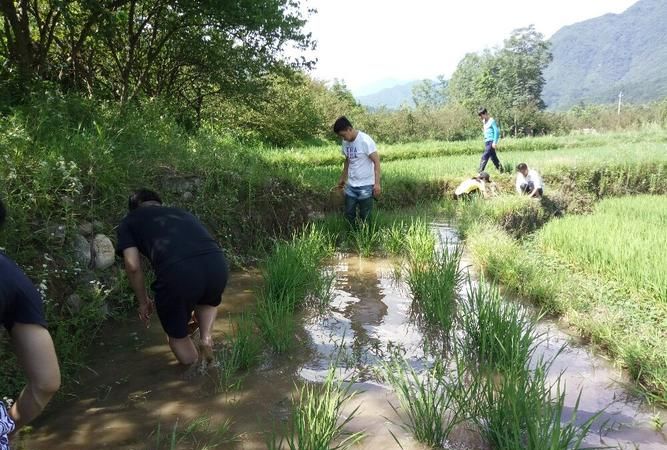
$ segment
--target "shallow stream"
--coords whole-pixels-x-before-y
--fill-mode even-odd
[[[122,449],[154,449],[158,427],[166,436],[177,420],[182,424],[201,416],[210,416],[213,423],[232,420],[230,434],[237,436],[237,440],[217,447],[235,449],[266,449],[266,432],[288,417],[291,394],[295,391],[295,382],[322,380],[332,360],[337,360],[341,376],[354,373],[360,381],[353,387],[358,391],[347,410],[361,403],[359,414],[348,426],[349,431],[365,430],[366,437],[358,449],[400,449],[392,433],[405,449],[422,449],[400,425],[401,421],[390,405],[398,403],[391,391],[376,379],[375,368],[386,352],[389,341],[403,347],[410,362],[417,367],[425,361],[423,332],[410,319],[410,298],[408,288],[396,278],[395,260],[377,258],[368,259],[338,254],[330,264],[336,275],[335,291],[330,309],[322,314],[311,312],[304,314],[295,349],[284,357],[265,356],[261,364],[245,377],[239,390],[217,395],[212,376],[193,373],[175,363],[156,318],[151,328],[145,329],[136,321],[108,326],[94,345],[90,366],[82,370],[81,382],[70,398],[53,405],[34,425],[34,431],[23,439],[17,448],[29,450]],[[667,422],[667,413],[646,408],[625,389],[625,377],[601,357],[595,355],[551,321],[542,321],[539,329],[549,337],[537,350],[541,355],[552,356],[566,343],[552,368],[552,376],[562,372],[566,388],[568,409],[573,407],[581,390],[579,418],[583,421],[599,410],[606,408],[588,439],[588,444],[646,450],[667,449],[667,437],[654,426],[655,417]],[[244,310],[253,303],[254,291],[262,282],[257,273],[235,273],[231,277],[216,324],[216,340],[221,341],[225,332],[229,332],[230,318]],[[455,432],[452,449],[486,449],[476,434],[463,428]],[[434,225],[440,236],[451,244],[457,239],[455,233],[447,225]]]

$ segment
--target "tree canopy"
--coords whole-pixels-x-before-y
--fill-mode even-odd
[[[253,91],[266,74],[309,67],[313,61],[287,56],[289,48],[306,49],[314,46],[311,36],[303,30],[306,20],[299,0],[238,0],[233,2],[208,0],[0,0],[0,9],[5,23],[0,38],[0,59],[4,60],[3,80],[13,79],[20,86],[35,80],[50,81],[64,89],[84,92],[98,97],[115,99],[123,103],[142,97],[163,97],[200,111],[202,103],[209,95],[239,95]]]

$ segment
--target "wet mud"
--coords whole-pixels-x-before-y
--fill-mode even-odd
[[[215,368],[203,374],[179,366],[170,351],[157,319],[148,330],[135,320],[109,326],[93,346],[93,354],[88,367],[82,369],[80,383],[66,399],[56,402],[34,425],[32,432],[22,437],[15,447],[27,450],[130,449],[155,449],[159,434],[163,445],[175,424],[186,424],[203,417],[209,417],[212,424],[231,423],[226,441],[218,442],[217,449],[264,449],[273,429],[285,423],[290,413],[290,398],[300,383],[321,381],[334,360],[341,377],[356,376],[356,395],[346,407],[347,412],[361,404],[358,414],[347,426],[350,432],[365,430],[366,436],[357,449],[400,449],[397,439],[404,450],[425,448],[412,439],[391,405],[399,405],[396,397],[379,379],[377,372],[380,362],[387,357],[387,347],[390,342],[403,348],[410,363],[418,368],[429,363],[421,329],[409,319],[411,301],[407,287],[396,276],[396,260],[337,255],[330,264],[337,277],[331,306],[326,312],[306,311],[301,318],[302,325],[294,350],[285,356],[263,355],[261,363],[244,377],[238,390],[225,393],[216,393]],[[583,421],[600,410],[604,409],[588,439],[588,444],[646,450],[667,449],[667,436],[655,429],[655,417],[667,422],[667,413],[647,408],[628,392],[624,375],[562,330],[557,323],[543,321],[539,328],[547,337],[537,352],[547,358],[561,351],[552,368],[552,378],[562,372],[567,394],[567,407],[572,409],[581,391],[579,420]],[[230,319],[253,306],[255,292],[261,281],[258,273],[232,273],[216,323],[214,339],[220,343],[230,331]],[[454,432],[452,449],[486,449],[475,432],[462,428]],[[457,236],[448,226],[440,225],[435,228],[453,246]],[[201,448],[204,440],[183,438],[177,448]]]

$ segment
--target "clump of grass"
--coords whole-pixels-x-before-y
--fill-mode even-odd
[[[436,244],[436,238],[429,228],[427,223],[420,219],[415,219],[405,231],[403,248],[405,255],[409,261],[427,261],[431,259],[435,250]]]
[[[329,300],[333,287],[333,274],[321,271],[320,266],[322,261],[333,253],[333,247],[331,235],[316,226],[309,226],[300,233],[295,235],[291,241],[278,243],[262,269],[264,284],[258,296],[256,312],[257,323],[263,335],[274,351],[281,353],[287,350],[291,345],[294,328],[294,313],[308,301],[320,304]]]
[[[426,259],[426,251],[417,257],[409,259],[407,265],[407,282],[415,301],[414,311],[429,324],[436,327],[445,335],[450,331],[453,323],[456,306],[456,300],[459,287],[463,280],[463,274],[459,266],[463,248],[457,245],[452,251],[447,250],[446,243],[440,251],[431,250],[429,259]]]
[[[256,332],[254,319],[246,315],[242,315],[233,323],[233,334],[229,339],[225,346],[216,352],[216,361],[218,368],[218,378],[217,389],[221,392],[227,391],[238,387],[241,381],[239,371],[247,370],[256,364],[259,358],[262,348],[261,342]]]
[[[497,374],[486,373],[483,380],[477,384],[479,390],[477,402],[477,410],[471,416],[485,438],[494,448],[503,449],[549,450],[574,450],[582,448],[582,442],[600,413],[594,414],[581,424],[577,424],[579,399],[573,407],[569,419],[565,419],[565,394],[560,387],[560,376],[553,384],[546,381],[550,362],[539,361],[533,371],[512,370]]]
[[[268,448],[278,450],[286,448],[290,450],[347,450],[363,439],[363,432],[348,434],[344,431],[344,427],[356,416],[359,406],[353,409],[346,417],[342,419],[342,409],[344,404],[354,398],[355,394],[351,389],[351,383],[346,383],[335,378],[336,368],[332,366],[328,371],[327,376],[322,384],[304,384],[293,398],[293,409],[286,435],[278,439],[273,435],[269,441]]]
[[[438,359],[433,366],[424,373],[419,374],[395,351],[388,361],[383,364],[383,375],[392,386],[398,397],[401,409],[407,418],[407,424],[403,426],[419,441],[431,447],[442,447],[455,427],[466,419],[465,410],[458,405],[467,403],[460,401],[469,394],[472,390],[460,390],[463,385],[446,382],[443,360]],[[392,405],[396,414],[400,415],[398,409]]]
[[[163,436],[161,423],[159,423],[154,432],[154,444],[148,447],[150,450],[176,450],[181,448],[185,445],[189,448],[196,450],[204,450],[216,448],[239,440],[239,435],[231,435],[231,429],[232,421],[228,419],[218,424],[213,424],[210,417],[205,415],[196,418],[186,424],[184,428],[179,428],[178,418],[167,436]]]
[[[463,333],[460,339],[460,346],[465,354],[470,356],[470,362],[483,370],[498,371],[502,373],[506,371],[526,371],[535,349],[536,341],[542,338],[536,329],[535,322],[526,310],[520,306],[503,300],[498,291],[497,286],[481,281],[475,284],[468,280],[468,297],[462,304],[461,325]]]
[[[391,226],[383,229],[381,237],[382,247],[385,252],[390,255],[400,255],[404,253],[405,245],[405,235],[407,227],[403,220],[393,222]]]
[[[369,220],[357,223],[355,227],[351,229],[348,236],[352,247],[358,254],[364,257],[370,256],[380,247],[382,235],[382,229],[377,220],[373,216]]]

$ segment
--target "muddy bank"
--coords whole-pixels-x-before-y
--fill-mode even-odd
[[[365,430],[366,436],[358,449],[399,449],[391,430],[405,449],[423,449],[400,426],[402,418],[397,416],[389,404],[399,405],[391,390],[378,381],[377,366],[386,356],[388,342],[402,346],[411,365],[418,368],[428,365],[422,330],[410,320],[411,299],[405,284],[396,278],[395,260],[337,255],[331,264],[336,274],[335,294],[329,310],[322,315],[312,311],[302,314],[298,346],[290,354],[279,358],[265,353],[260,365],[247,375],[238,391],[220,394],[215,391],[215,369],[203,375],[185,370],[175,363],[156,320],[147,331],[134,321],[108,328],[95,346],[94,358],[85,370],[75,396],[54,406],[36,423],[34,432],[23,440],[21,448],[32,450],[113,448],[126,450],[155,448],[157,426],[161,427],[164,441],[175,422],[183,424],[205,415],[214,423],[232,421],[228,435],[232,440],[217,447],[235,449],[264,449],[267,436],[275,424],[283,423],[290,411],[290,397],[299,383],[321,380],[332,360],[336,361],[341,376],[356,374],[359,380],[353,387],[359,394],[345,407],[348,412],[361,403],[359,414],[348,426],[349,431]],[[552,378],[562,371],[567,390],[567,406],[572,409],[581,388],[580,421],[603,408],[608,408],[598,420],[588,440],[591,445],[609,445],[654,450],[667,448],[666,436],[655,431],[651,422],[655,412],[646,409],[624,389],[624,376],[549,322],[542,322],[539,329],[549,337],[539,346],[538,355],[551,356],[567,343],[552,369]],[[216,341],[221,342],[230,326],[230,318],[252,306],[254,293],[260,281],[256,273],[236,273],[232,275],[216,325]],[[485,449],[476,433],[461,427],[454,434],[455,449]],[[453,242],[455,235],[450,228],[440,226],[440,234]],[[177,448],[198,448],[193,443],[184,441]],[[662,420],[667,420],[667,415],[661,410]]]

